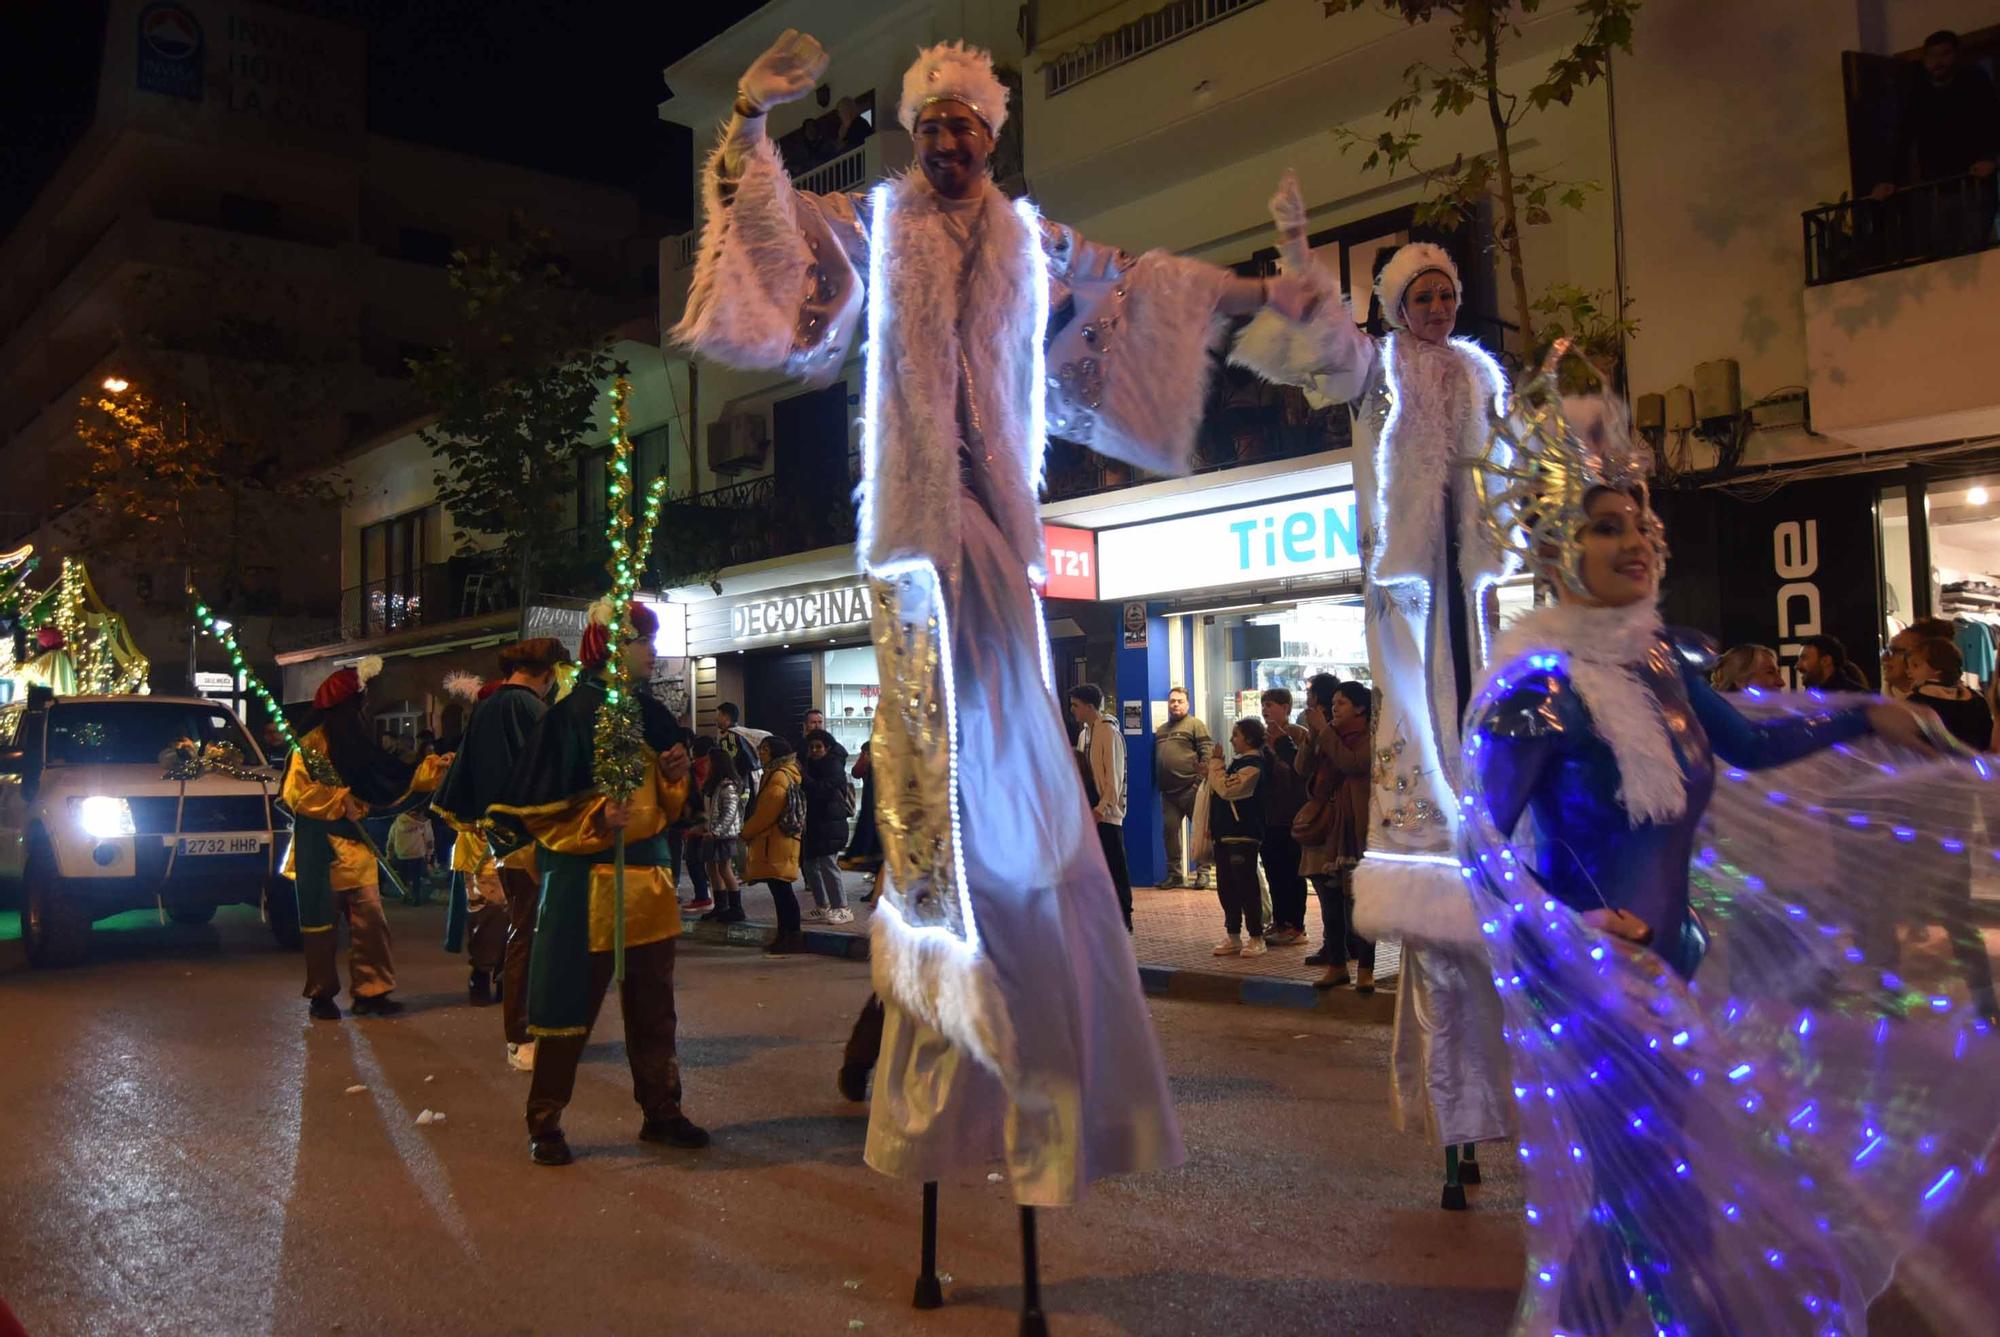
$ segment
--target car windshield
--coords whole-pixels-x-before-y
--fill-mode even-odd
[[[128,701],[59,701],[49,708],[46,761],[53,765],[145,764],[164,761],[183,738],[203,745],[220,742],[235,745],[248,765],[258,764],[259,754],[234,717],[221,707],[197,702]]]

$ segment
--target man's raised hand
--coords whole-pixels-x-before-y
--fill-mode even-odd
[[[802,99],[817,86],[828,65],[828,54],[813,37],[794,29],[787,29],[746,71],[739,82],[739,92],[753,107],[766,108]]]

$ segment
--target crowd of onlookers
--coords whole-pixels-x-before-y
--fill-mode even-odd
[[[1328,989],[1351,982],[1362,992],[1373,992],[1373,946],[1352,932],[1351,872],[1365,850],[1370,773],[1369,718],[1373,699],[1367,687],[1322,673],[1309,680],[1302,722],[1293,722],[1295,700],[1288,688],[1274,687],[1262,693],[1260,715],[1235,722],[1224,753],[1191,708],[1185,688],[1173,687],[1167,697],[1167,718],[1155,729],[1155,773],[1168,867],[1162,888],[1215,888],[1224,913],[1225,935],[1212,951],[1218,956],[1259,956],[1275,947],[1306,946],[1308,887],[1320,903],[1320,948],[1303,959],[1324,969],[1317,985]],[[1126,808],[1124,744],[1119,721],[1105,711],[1101,689],[1086,683],[1069,692],[1079,769],[1129,929],[1133,904],[1122,837]]]
[[[1932,711],[1954,739],[1976,752],[2000,751],[2000,734],[1994,722],[2000,717],[2000,674],[1989,680],[1982,691],[1967,684],[1967,662],[1958,640],[1959,626],[1945,618],[1927,616],[1896,632],[1881,655],[1881,694]],[[1803,641],[1797,660],[1798,685],[1811,690],[1869,692],[1877,689],[1836,638],[1819,634]],[[1788,686],[1775,652],[1769,647],[1747,643],[1725,652],[1710,679],[1723,692],[1782,691]]]

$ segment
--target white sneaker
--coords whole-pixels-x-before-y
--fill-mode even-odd
[[[1239,954],[1246,957],[1265,955],[1268,949],[1262,937],[1252,936],[1242,947]]]
[[[855,917],[853,911],[847,907],[828,911],[827,922],[831,924],[848,924],[853,922]]]
[[[827,922],[830,913],[824,908],[815,906],[802,911],[802,921],[813,922]]]
[[[1235,956],[1241,954],[1244,949],[1240,937],[1236,935],[1228,935],[1212,949],[1212,955],[1218,957]]]
[[[506,1046],[508,1064],[511,1069],[523,1072],[532,1072],[534,1068],[535,1052],[535,1041],[517,1044],[510,1041]]]

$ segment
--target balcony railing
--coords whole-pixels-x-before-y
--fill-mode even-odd
[[[1045,68],[1046,96],[1053,97],[1085,81],[1188,36],[1255,5],[1262,0],[1175,0],[1171,3],[1131,21],[1065,53],[1052,57]]]
[[[832,194],[858,191],[868,184],[867,141],[860,145],[811,169],[792,175],[795,188],[816,194]]]
[[[1807,286],[1818,286],[1975,252],[2000,245],[1996,229],[1996,177],[1963,176],[1945,178],[1904,189],[1884,200],[1865,197],[1805,211],[1803,218]]]

